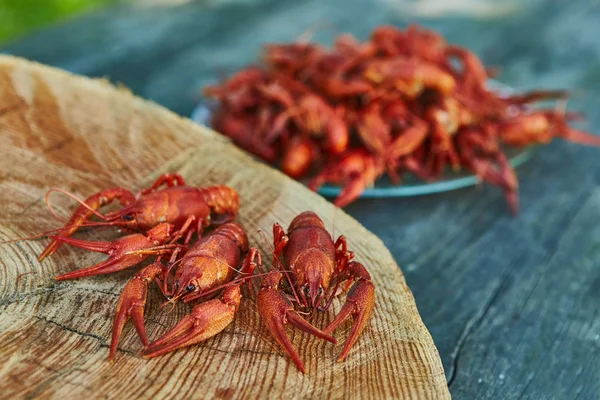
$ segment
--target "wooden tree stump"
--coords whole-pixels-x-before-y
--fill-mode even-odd
[[[337,234],[344,233],[358,260],[369,268],[376,286],[376,307],[372,319],[345,362],[334,362],[341,348],[294,331],[293,340],[310,372],[300,373],[265,331],[252,298],[245,298],[234,322],[224,332],[204,343],[148,361],[140,357],[141,343],[128,323],[114,365],[107,360],[113,314],[120,291],[134,271],[126,271],[110,276],[59,282],[53,276],[98,262],[104,256],[65,246],[40,264],[36,258],[49,239],[0,244],[0,397],[7,398],[257,398],[449,398],[444,372],[432,338],[422,322],[401,271],[382,242],[353,219],[295,181],[257,161],[232,145],[228,139],[102,81],[87,79],[8,56],[0,56],[0,194],[1,214],[0,241],[34,235],[63,225],[45,206],[46,190],[57,186],[83,198],[101,189],[119,185],[134,190],[147,185],[164,172],[179,172],[193,185],[227,184],[238,190],[242,201],[239,220],[247,229],[252,244],[259,246],[268,261],[269,246],[257,230],[270,234],[274,221],[286,226],[297,213],[309,209],[318,213]],[[146,310],[146,325],[150,339],[159,337],[189,311],[189,306],[181,304],[172,309],[158,307],[164,300],[155,287],[151,289]],[[76,207],[74,200],[54,193],[50,200],[57,213],[65,217]],[[81,232],[78,236],[93,240],[117,237],[113,230]],[[323,327],[341,307],[340,299],[335,301],[331,312],[318,317],[315,323]],[[347,323],[335,336],[343,343],[351,324]]]

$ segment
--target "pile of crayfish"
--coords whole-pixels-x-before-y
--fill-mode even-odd
[[[243,285],[248,284],[249,291],[255,298],[260,316],[269,332],[302,372],[307,371],[286,332],[286,323],[326,341],[337,343],[332,333],[351,316],[354,323],[337,361],[345,358],[367,324],[373,310],[375,288],[370,275],[363,265],[353,260],[354,254],[347,249],[345,236],[340,236],[335,242],[318,216],[308,211],[300,214],[291,221],[287,233],[277,222],[273,227],[273,266],[269,271],[263,269],[261,253],[254,247],[250,247],[247,234],[243,227],[233,221],[239,211],[239,195],[233,188],[221,185],[202,188],[188,186],[180,175],[168,174],[159,178],[154,185],[137,193],[119,187],[99,192],[82,201],[67,223],[51,235],[52,240],[38,257],[40,261],[53,254],[64,244],[107,254],[107,259],[95,265],[56,276],[57,281],[108,274],[136,266],[152,257],[156,258],[134,275],[125,286],[116,306],[109,357],[114,361],[123,327],[130,318],[144,346],[143,357],[152,358],[209,339],[222,331],[232,322],[241,303]],[[144,324],[144,310],[149,287],[154,281],[169,303],[194,301],[198,302],[186,316],[161,338],[149,343]],[[71,237],[80,227],[116,227],[128,234],[113,241],[90,241]],[[302,316],[329,309],[334,298],[346,292],[346,299],[338,314],[326,329],[321,330]],[[118,210],[102,214],[99,209],[118,201],[121,206]]]
[[[361,43],[349,34],[339,35],[331,49],[310,42],[266,45],[261,65],[245,68],[221,84],[205,88],[205,95],[217,101],[211,123],[214,128],[233,139],[236,144],[268,162],[278,166],[291,177],[308,181],[309,188],[315,190],[327,182],[342,185],[343,189],[335,202],[339,206],[348,205],[385,173],[398,185],[406,172],[426,181],[440,179],[446,170],[473,172],[481,180],[501,187],[513,213],[518,213],[518,181],[505,153],[506,148],[548,143],[555,137],[590,145],[600,145],[600,138],[569,127],[568,122],[580,116],[560,109],[533,109],[532,102],[566,99],[566,91],[546,90],[507,95],[488,88],[488,80],[495,72],[486,68],[475,54],[464,48],[450,44],[438,33],[413,25],[404,30],[390,26],[381,26],[373,31],[369,40]]]

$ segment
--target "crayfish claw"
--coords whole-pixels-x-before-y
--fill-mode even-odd
[[[368,185],[373,183],[366,180],[365,177],[359,175],[351,177],[342,189],[338,197],[335,199],[334,204],[339,207],[344,207],[354,201],[367,189]]]
[[[112,336],[109,355],[109,360],[112,362],[115,356],[119,340],[125,323],[131,318],[135,328],[144,346],[148,346],[148,341],[144,324],[144,308],[146,301],[148,286],[164,269],[161,263],[156,262],[147,266],[136,274],[125,286],[118,301],[113,325]]]
[[[303,318],[294,310],[292,305],[288,299],[278,290],[277,285],[282,276],[280,272],[273,272],[264,279],[261,289],[257,297],[258,309],[262,320],[265,324],[268,330],[277,342],[285,351],[293,361],[302,373],[307,372],[304,365],[285,330],[286,321],[301,330],[322,339],[333,343],[337,343],[336,339],[327,333],[322,331],[315,327]]]
[[[102,262],[92,266],[80,269],[67,273],[59,275],[54,277],[55,280],[60,281],[92,276],[108,274],[122,270],[138,263],[140,260],[138,259],[136,263],[131,265],[124,264],[122,257],[112,257]]]
[[[241,291],[239,285],[225,287],[224,291],[221,299],[214,299],[200,304],[194,307],[191,314],[186,316],[173,328],[161,338],[148,345],[143,354],[143,358],[152,358],[175,350],[184,347],[195,344],[208,339],[216,335],[225,329],[233,320],[241,301]]]
[[[163,346],[167,343],[171,342],[180,337],[193,328],[195,317],[191,314],[185,316],[169,331],[164,335],[158,339],[147,345],[145,351],[150,351],[159,348]]]
[[[165,254],[173,251],[174,247],[164,246],[160,246],[169,239],[172,225],[164,223],[158,225],[150,230],[145,236],[141,234],[134,234],[122,237],[117,239],[113,242],[96,242],[88,241],[66,237],[57,237],[57,239],[66,243],[89,250],[108,254],[109,258],[95,265],[77,270],[64,274],[55,277],[56,280],[65,280],[114,273],[135,266],[152,255]]]
[[[353,285],[347,294],[346,301],[339,313],[331,323],[323,332],[330,334],[334,331],[347,319],[352,316],[354,323],[350,333],[337,360],[339,362],[343,361],[358,338],[366,326],[374,308],[375,296],[375,287],[368,274],[362,265],[353,261],[350,265],[350,269],[355,269],[367,274],[359,276],[357,281]]]
[[[85,249],[90,251],[104,253],[109,253],[111,246],[111,242],[101,241],[90,241],[68,237],[51,236],[52,239],[60,243],[66,243],[73,246]]]
[[[48,256],[52,255],[66,241],[65,239],[73,234],[93,216],[97,214],[97,210],[104,206],[109,204],[116,199],[123,205],[125,205],[135,201],[135,196],[128,190],[120,188],[115,188],[100,192],[89,197],[83,203],[79,206],[65,225],[57,234],[38,257],[38,261],[41,261]],[[48,202],[48,196],[52,191],[57,189],[53,189],[47,193],[46,198]],[[72,197],[69,193],[62,191],[61,192],[68,194]]]
[[[299,370],[303,373],[306,373],[306,369],[296,350],[287,334],[284,326],[283,319],[278,316],[267,317],[263,316],[263,312],[261,310],[261,317],[267,328],[276,341],[281,346],[296,365]]]
[[[299,329],[316,337],[330,342],[337,345],[337,340],[329,334],[315,327],[298,314],[295,310],[289,310],[286,315],[288,322]]]
[[[315,192],[319,187],[326,182],[339,184],[343,187],[341,192],[334,202],[337,207],[344,207],[358,198],[365,189],[374,184],[375,181],[382,168],[381,162],[379,162],[365,150],[353,150],[348,152],[339,159],[326,167],[309,182],[309,188]]]

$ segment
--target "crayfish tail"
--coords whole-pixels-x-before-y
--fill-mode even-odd
[[[230,187],[223,185],[218,185],[199,189],[206,203],[212,209],[212,217],[213,223],[222,224],[233,220],[238,213],[239,209],[239,196],[236,190]]]

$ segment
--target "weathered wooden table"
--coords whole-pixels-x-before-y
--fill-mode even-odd
[[[537,151],[535,157],[518,170],[521,187],[521,215],[512,219],[498,189],[482,187],[423,197],[357,201],[347,210],[383,240],[404,270],[422,316],[439,349],[454,398],[598,398],[600,391],[600,195],[600,150],[559,142]],[[161,8],[140,5],[110,9],[56,26],[4,47],[3,51],[90,76],[106,76],[116,82],[122,82],[137,94],[154,100],[183,115],[190,115],[201,87],[255,60],[262,43],[293,40],[310,27],[325,25],[314,34],[316,40],[330,43],[333,33],[348,31],[364,39],[372,28],[385,22],[402,26],[414,21],[441,31],[450,41],[473,48],[488,64],[502,67],[501,82],[520,89],[537,87],[570,88],[574,94],[569,107],[587,114],[587,129],[600,134],[600,48],[598,24],[600,7],[592,2],[538,1],[462,1],[451,7],[446,1],[320,1],[240,1],[204,2]]]

